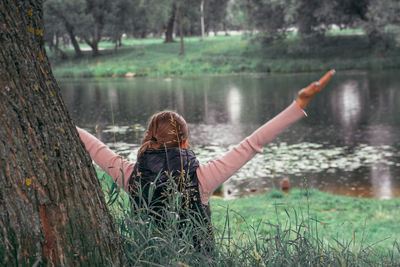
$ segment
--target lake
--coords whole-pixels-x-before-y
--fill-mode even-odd
[[[272,188],[279,188],[282,178],[289,178],[292,188],[315,188],[335,194],[386,199],[400,197],[400,71],[355,71],[337,73],[322,93],[312,100],[306,110],[308,116],[293,125],[264,148],[264,152],[257,155],[224,184],[223,195],[227,198],[241,197],[264,192]],[[167,109],[174,110],[183,115],[189,125],[192,148],[202,163],[218,158],[291,103],[299,90],[320,77],[322,73],[300,74],[242,75],[208,77],[109,79],[58,80],[71,116],[77,125],[94,134],[119,154],[129,160],[134,161],[149,118],[155,112]]]

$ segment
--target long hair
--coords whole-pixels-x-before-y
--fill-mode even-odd
[[[153,115],[149,120],[148,127],[137,156],[138,159],[147,149],[158,149],[166,147],[168,148],[173,147],[182,147],[182,146],[188,138],[189,132],[187,124],[183,117],[175,112],[171,111],[163,111]]]

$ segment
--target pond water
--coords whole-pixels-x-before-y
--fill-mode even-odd
[[[294,124],[264,148],[264,152],[259,154],[224,184],[223,193],[226,198],[240,197],[277,188],[283,178],[289,178],[292,187],[302,188],[310,187],[333,193],[360,197],[391,198],[400,197],[400,71],[358,72],[338,72],[326,89],[311,102],[307,108],[308,117]],[[190,127],[192,147],[202,164],[219,157],[289,105],[295,99],[297,91],[320,77],[321,73],[283,74],[226,76],[154,79],[144,78],[136,79],[59,80],[63,97],[76,124],[94,134],[118,153],[129,160],[134,161],[148,118],[155,112],[166,109],[172,109],[183,115]]]

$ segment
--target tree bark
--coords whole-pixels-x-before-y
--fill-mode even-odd
[[[172,12],[169,20],[168,21],[167,27],[165,33],[165,43],[175,42],[173,38],[174,26],[176,14],[176,4],[174,3],[172,7]]]
[[[105,203],[104,196],[89,157],[68,114],[57,84],[52,73],[44,47],[42,16],[42,0],[19,1],[3,0],[0,4],[0,245],[0,258],[3,266],[78,266],[123,266],[121,243],[112,218]]]

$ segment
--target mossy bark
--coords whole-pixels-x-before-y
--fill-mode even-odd
[[[44,49],[42,15],[42,1],[2,0],[0,4],[0,257],[2,266],[31,266],[37,264],[51,266],[88,266],[123,265],[121,243],[114,223],[105,203],[104,197],[89,156],[85,149],[69,116],[61,96],[59,88],[54,78]]]

